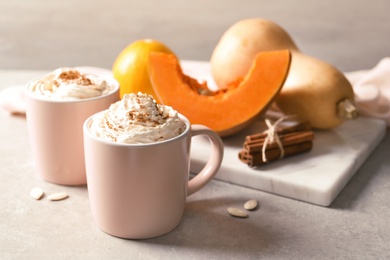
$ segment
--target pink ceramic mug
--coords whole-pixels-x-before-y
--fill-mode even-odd
[[[40,177],[47,181],[62,185],[86,185],[86,178],[83,145],[83,124],[88,117],[100,111],[107,109],[110,105],[119,99],[119,83],[114,79],[110,77],[102,76],[114,87],[113,91],[106,95],[97,97],[72,101],[60,101],[46,99],[38,97],[30,91],[30,85],[33,81],[27,84],[26,99],[26,112],[29,137],[36,171]]]
[[[98,227],[105,232],[114,236],[131,239],[141,239],[155,237],[166,233],[172,230],[180,223],[185,207],[186,197],[202,188],[206,183],[212,179],[219,169],[223,158],[223,144],[220,138],[215,132],[204,126],[198,125],[190,125],[189,120],[180,114],[180,118],[186,123],[186,130],[177,137],[165,141],[146,144],[122,144],[105,141],[98,138],[89,129],[91,118],[84,123],[84,146],[90,205],[94,219]],[[211,142],[211,154],[208,162],[198,175],[189,180],[191,138],[197,135],[205,135]]]

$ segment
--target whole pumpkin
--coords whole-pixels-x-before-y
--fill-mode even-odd
[[[120,98],[122,98],[124,94],[142,92],[151,95],[159,102],[155,94],[150,82],[148,70],[149,58],[149,54],[152,52],[161,52],[173,54],[172,50],[161,42],[153,39],[142,39],[134,42],[129,45],[119,54],[114,63],[112,69],[113,75],[120,85]]]

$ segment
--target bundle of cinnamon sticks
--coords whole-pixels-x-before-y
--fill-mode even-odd
[[[275,127],[275,129],[269,129],[259,133],[246,136],[245,140],[243,144],[243,148],[239,153],[239,159],[251,167],[259,166],[272,161],[278,160],[284,157],[310,151],[313,146],[314,133],[308,123],[297,122],[296,124],[282,127]],[[276,138],[270,138],[270,136],[274,136]],[[275,132],[271,133],[270,134],[270,130]]]

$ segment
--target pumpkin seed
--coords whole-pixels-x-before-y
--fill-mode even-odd
[[[247,218],[248,216],[248,214],[244,211],[240,209],[231,207],[230,206],[227,210],[230,215],[236,217],[243,218]]]
[[[30,192],[30,196],[36,200],[40,200],[43,197],[44,193],[42,189],[38,187],[33,188]]]
[[[258,202],[256,200],[252,199],[250,200],[249,200],[244,204],[244,208],[247,210],[252,210],[256,209],[257,205],[258,207]]]
[[[63,200],[64,199],[68,198],[68,194],[64,192],[56,192],[58,193],[54,193],[48,196],[48,200],[55,201]]]

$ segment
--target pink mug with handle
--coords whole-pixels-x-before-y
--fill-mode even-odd
[[[101,140],[90,131],[90,126],[93,116],[86,120],[84,124],[84,145],[88,190],[90,205],[94,220],[100,229],[113,236],[130,239],[144,239],[159,236],[171,231],[180,223],[185,209],[186,197],[198,191],[212,179],[219,169],[223,158],[223,144],[219,135],[207,127],[200,125],[191,125],[185,116],[179,115],[186,125],[186,130],[178,136],[164,141],[145,144],[122,144]],[[191,138],[198,135],[206,136],[210,141],[211,154],[209,160],[203,169],[193,178],[189,180]]]

